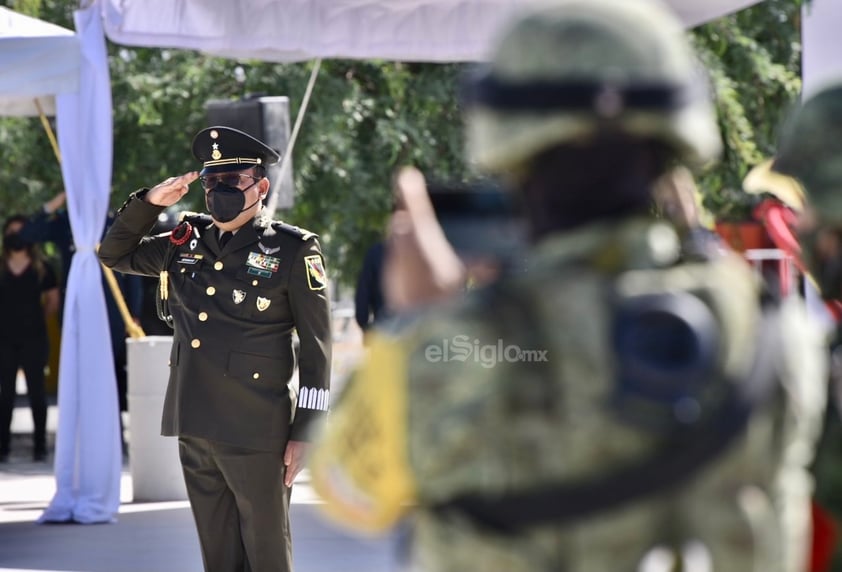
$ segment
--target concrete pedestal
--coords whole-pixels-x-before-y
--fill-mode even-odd
[[[160,436],[161,416],[169,372],[168,361],[172,343],[172,336],[149,336],[126,340],[127,349],[128,385],[127,395],[130,423],[129,458],[133,487],[133,498],[135,502],[186,500],[187,495],[178,455],[178,440],[174,437],[164,437]]]

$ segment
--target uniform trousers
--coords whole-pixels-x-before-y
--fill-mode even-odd
[[[179,441],[179,452],[187,490],[199,537],[205,572],[288,572],[292,570],[291,535],[289,520],[289,504],[291,489],[284,485],[285,467],[283,461],[283,451],[271,452],[255,450],[189,436],[180,436]]]

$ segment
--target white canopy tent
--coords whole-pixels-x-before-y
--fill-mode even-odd
[[[38,103],[45,114],[56,115],[62,174],[68,197],[68,211],[76,248],[65,295],[59,375],[59,417],[55,462],[57,493],[40,521],[107,522],[113,520],[119,507],[121,464],[117,394],[107,317],[99,265],[94,249],[102,233],[109,201],[112,147],[110,87],[102,24],[98,7],[75,13],[77,33],[0,7],[0,115],[39,115]]]
[[[78,88],[80,61],[79,42],[73,32],[62,27],[17,13],[0,6],[0,116],[33,116],[39,113],[34,101],[36,97],[47,115],[55,115],[55,94],[75,92]]]
[[[197,0],[101,0],[106,33],[113,42],[128,45],[195,49],[227,57],[273,61],[295,61],[318,58],[344,58],[442,62],[449,61],[475,61],[483,58],[492,35],[499,25],[523,0],[240,0],[236,2]],[[754,4],[761,0],[667,0],[688,28]]]

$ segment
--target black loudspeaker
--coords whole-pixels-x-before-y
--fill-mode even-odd
[[[290,134],[289,101],[286,96],[267,96],[235,100],[211,100],[206,103],[208,126],[220,125],[240,130],[260,140],[280,153],[283,157],[286,152]],[[291,157],[282,178],[281,167],[283,160],[275,165],[267,167],[267,175],[271,183],[267,204],[275,203],[277,209],[286,209],[292,207],[294,202],[294,190]],[[276,193],[278,198],[272,198]]]

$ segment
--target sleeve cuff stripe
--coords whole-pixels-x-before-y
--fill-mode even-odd
[[[329,401],[330,391],[327,389],[321,389],[302,387],[300,389],[297,408],[306,409],[310,409],[327,411],[329,407]]]

